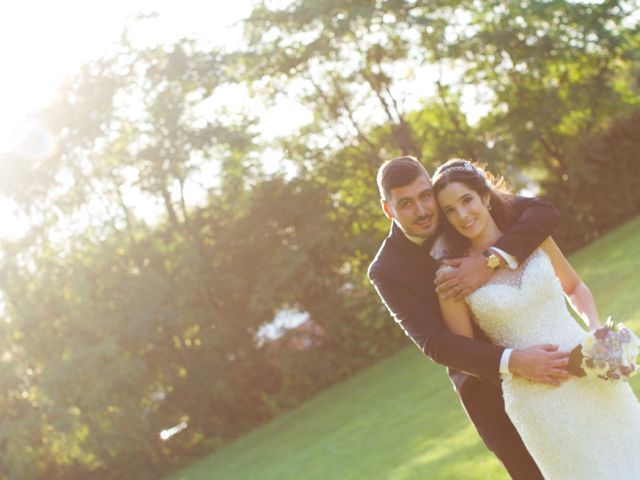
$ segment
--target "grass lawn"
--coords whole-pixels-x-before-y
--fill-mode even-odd
[[[231,480],[337,479],[341,480],[477,479],[508,479],[498,462],[485,448],[464,413],[446,375],[445,369],[427,360],[415,347],[411,346],[349,379],[327,390],[293,411],[259,428],[216,453],[171,476],[172,480],[220,479]],[[637,251],[640,240],[640,217],[573,255],[571,259],[573,265],[594,293],[603,319],[610,314],[640,333],[640,255]],[[640,375],[631,383],[640,395]]]

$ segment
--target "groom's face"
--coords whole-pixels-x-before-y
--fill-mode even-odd
[[[421,175],[411,183],[405,186],[392,188],[389,193],[389,198],[382,202],[383,209],[386,215],[396,223],[405,234],[425,239],[430,237],[436,232],[438,209],[433,193],[431,181],[425,176]]]

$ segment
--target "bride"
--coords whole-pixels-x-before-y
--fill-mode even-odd
[[[584,377],[573,377],[557,387],[536,383],[517,377],[503,379],[503,392],[506,411],[546,480],[640,479],[640,405],[628,383],[606,381]],[[548,238],[537,250],[516,269],[498,268],[489,283],[469,295],[462,301],[441,297],[440,302],[445,323],[453,333],[473,338],[472,321],[476,322],[494,343],[513,348],[521,348],[544,343],[558,344],[561,350],[571,350],[588,334],[573,318],[566,305],[565,294],[575,310],[588,321],[590,331],[601,326],[593,297],[552,239]],[[445,219],[442,234],[433,246],[432,255],[439,259],[482,254],[496,241],[512,219],[509,204],[510,196],[500,190],[502,186],[491,176],[469,162],[452,159],[437,169],[433,178],[433,190]]]

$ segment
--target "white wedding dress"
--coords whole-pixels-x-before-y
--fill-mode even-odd
[[[608,382],[603,380],[571,377],[559,387],[549,386],[518,378],[503,380],[505,409],[546,480],[640,480],[640,404],[627,382]],[[570,350],[581,342],[586,333],[569,313],[561,285],[545,252],[539,248],[515,271],[500,269],[489,283],[467,297],[466,301],[480,327],[494,343],[518,349],[540,344],[558,344],[561,350]]]

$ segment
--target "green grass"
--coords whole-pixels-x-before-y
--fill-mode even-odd
[[[420,478],[437,479],[509,479],[498,462],[485,448],[465,415],[442,367],[427,361],[413,345],[322,393],[295,410],[259,428],[216,453],[171,476],[171,480],[193,480],[212,479],[235,480],[333,479],[348,480],[366,479],[405,480]],[[603,319],[610,314],[640,333],[640,299],[637,294],[640,283],[640,217],[573,255],[570,260],[595,295]],[[631,382],[636,392],[640,392],[640,375]]]

